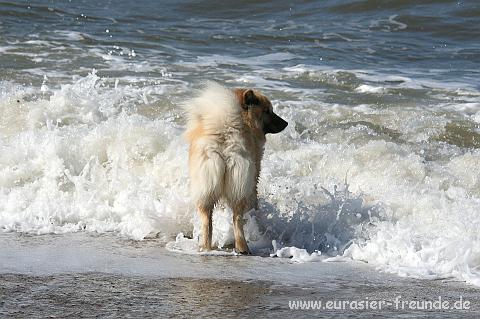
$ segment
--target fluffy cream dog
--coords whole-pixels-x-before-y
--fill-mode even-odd
[[[250,89],[228,89],[216,83],[209,83],[199,96],[189,101],[185,105],[188,120],[186,134],[186,138],[190,144],[189,155],[189,165],[191,196],[201,217],[202,225],[202,237],[200,250],[212,250],[212,212],[215,205],[221,200],[226,202],[233,210],[233,223],[236,251],[240,253],[250,253],[243,232],[243,215],[250,210],[257,207],[257,184],[265,141],[265,134],[281,132],[289,124],[275,114],[270,101],[263,95],[257,91]]]

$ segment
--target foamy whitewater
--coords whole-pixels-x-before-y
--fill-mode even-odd
[[[114,20],[94,19],[122,12],[98,12],[91,8],[71,10],[67,7],[50,9],[83,21],[80,13],[95,17],[87,29],[59,25],[55,32],[47,28],[28,35],[16,35],[14,22],[1,22],[0,29],[8,35],[0,44],[0,62],[11,66],[0,81],[0,230],[40,235],[76,232],[113,233],[127,239],[157,238],[167,249],[183,253],[195,253],[200,226],[188,193],[187,146],[183,136],[185,120],[180,104],[195,94],[205,80],[216,80],[230,87],[255,87],[271,98],[277,114],[290,122],[285,132],[268,136],[259,185],[260,210],[246,214],[246,237],[254,254],[288,258],[298,262],[363,260],[383,271],[414,278],[454,278],[480,287],[480,89],[470,63],[479,66],[472,57],[463,69],[452,59],[454,67],[403,63],[403,57],[381,55],[385,40],[417,27],[406,15],[377,13],[364,21],[360,18],[329,31],[327,25],[315,26],[321,19],[314,15],[301,19],[292,14],[286,24],[281,12],[258,20],[219,20],[198,8],[192,13],[182,11],[188,18],[166,23],[173,33],[200,26],[213,34],[193,33],[190,40],[165,37],[154,35],[158,25],[148,21],[126,30]],[[232,254],[233,234],[230,209],[220,205],[214,212],[214,242],[220,249],[212,254]],[[249,38],[251,51],[233,50],[251,31],[260,33]],[[447,53],[461,60],[468,47],[452,53],[442,49],[436,58],[443,62]],[[369,48],[362,38],[366,29],[379,34]],[[330,16],[356,8],[331,6]],[[312,9],[307,5],[289,10],[307,12]],[[461,38],[448,38],[445,43],[463,43]],[[365,57],[378,62],[357,63]],[[422,50],[410,54],[422,58]],[[222,26],[217,32],[207,26]],[[32,10],[17,6],[15,11]],[[312,41],[300,37],[308,33]],[[362,44],[364,50],[351,51]],[[334,58],[340,53],[342,63]],[[204,14],[204,20],[193,17]]]

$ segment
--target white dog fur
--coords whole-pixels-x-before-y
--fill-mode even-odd
[[[188,101],[184,106],[187,117],[187,129],[185,135],[190,144],[189,157],[189,164],[191,197],[196,206],[202,220],[202,231],[203,237],[201,249],[211,250],[212,218],[212,212],[215,204],[222,199],[233,209],[233,222],[235,237],[235,247],[238,252],[248,253],[248,248],[243,231],[243,214],[257,205],[257,183],[265,140],[265,133],[278,133],[288,124],[274,113],[270,101],[257,91],[242,89],[230,90],[218,84],[209,82],[199,96]],[[273,126],[273,131],[264,131],[267,124]],[[265,125],[262,121],[267,121]]]

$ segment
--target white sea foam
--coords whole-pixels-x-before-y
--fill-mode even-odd
[[[17,134],[8,136],[2,140],[0,180],[0,224],[4,229],[37,233],[76,231],[84,229],[101,232],[116,231],[123,235],[136,239],[157,235],[160,229],[165,230],[159,235],[172,234],[183,229],[181,225],[189,222],[187,183],[184,169],[186,148],[180,136],[182,131],[169,119],[150,120],[135,114],[130,114],[123,108],[126,96],[122,89],[110,89],[102,90],[100,80],[94,73],[70,85],[64,86],[48,98],[21,104],[21,111],[16,118],[17,123],[5,123],[11,125],[23,123]],[[2,112],[16,106],[15,101],[6,105]]]
[[[85,33],[78,32],[69,30],[55,30],[54,33],[60,39],[66,39],[72,41],[80,41],[85,39]]]
[[[206,65],[228,64],[239,65],[248,65],[255,66],[264,65],[268,65],[272,63],[290,60],[297,57],[295,55],[288,53],[273,53],[259,56],[243,58],[239,58],[231,56],[219,55],[214,55],[202,56],[198,57],[198,63]]]
[[[455,93],[463,97],[468,96],[478,97],[479,92],[471,83],[442,80],[435,80],[430,78],[414,77],[415,73],[414,70],[409,70],[407,74],[400,71],[396,74],[386,73],[382,73],[378,71],[359,69],[336,69],[329,66],[317,65],[308,65],[300,64],[283,68],[282,76],[307,76],[314,80],[324,80],[329,77],[335,80],[337,76],[344,74],[349,74],[353,77],[359,80],[367,81],[369,86],[375,85],[376,86],[381,85],[386,88],[422,89],[430,88],[434,89],[445,90],[451,93]],[[429,70],[433,73],[437,70]]]
[[[397,31],[407,29],[408,25],[404,23],[398,21],[395,19],[399,16],[397,15],[391,15],[386,19],[372,20],[370,24],[369,28],[380,29],[386,32]]]
[[[278,248],[275,240],[272,242],[274,253],[270,254],[271,257],[289,258],[294,262],[310,262],[321,261],[321,252],[315,250],[312,254],[308,253],[306,249],[300,249],[296,247],[288,247]]]
[[[180,233],[176,236],[175,241],[168,242],[166,245],[167,250],[173,252],[192,255],[196,255],[213,256],[213,255],[220,256],[234,256],[239,255],[233,251],[229,252],[230,251],[219,250],[203,251],[199,251],[198,247],[198,240],[190,238],[185,237],[183,233]]]
[[[360,93],[382,93],[386,90],[385,89],[384,87],[377,87],[369,85],[363,84],[359,86],[354,90]]]
[[[410,276],[431,278],[452,277],[480,286],[480,241],[478,208],[480,204],[480,150],[463,152],[453,145],[434,143],[429,137],[442,133],[447,122],[444,115],[424,109],[403,108],[395,111],[365,106],[355,108],[309,100],[299,101],[273,101],[278,113],[291,123],[282,134],[268,136],[259,188],[261,208],[246,215],[246,235],[253,253],[270,253],[300,261],[319,261],[318,249],[324,255],[363,260],[387,271]],[[93,73],[56,89],[48,85],[44,93],[35,87],[36,97],[32,98],[32,88],[14,88],[6,83],[1,83],[0,120],[0,227],[7,231],[19,231],[39,234],[83,231],[112,232],[137,240],[157,236],[169,242],[170,250],[193,252],[198,238],[198,220],[188,199],[187,146],[181,136],[185,127],[177,120],[180,112],[168,104],[169,87],[160,85],[148,89],[118,82],[114,87]],[[214,212],[214,243],[222,250],[233,243],[230,209],[220,206]],[[156,100],[165,108],[160,117],[145,116],[139,109]],[[433,158],[427,154],[433,146],[439,149]],[[319,130],[320,125],[330,125],[328,129]],[[357,121],[360,114],[365,121]]]

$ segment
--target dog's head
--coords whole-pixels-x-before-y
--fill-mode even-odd
[[[273,134],[281,132],[287,127],[288,123],[273,112],[273,108],[271,103],[267,97],[257,91],[250,89],[235,89],[235,94],[244,113],[249,121],[253,121],[255,126],[262,130],[264,134],[272,133]]]

